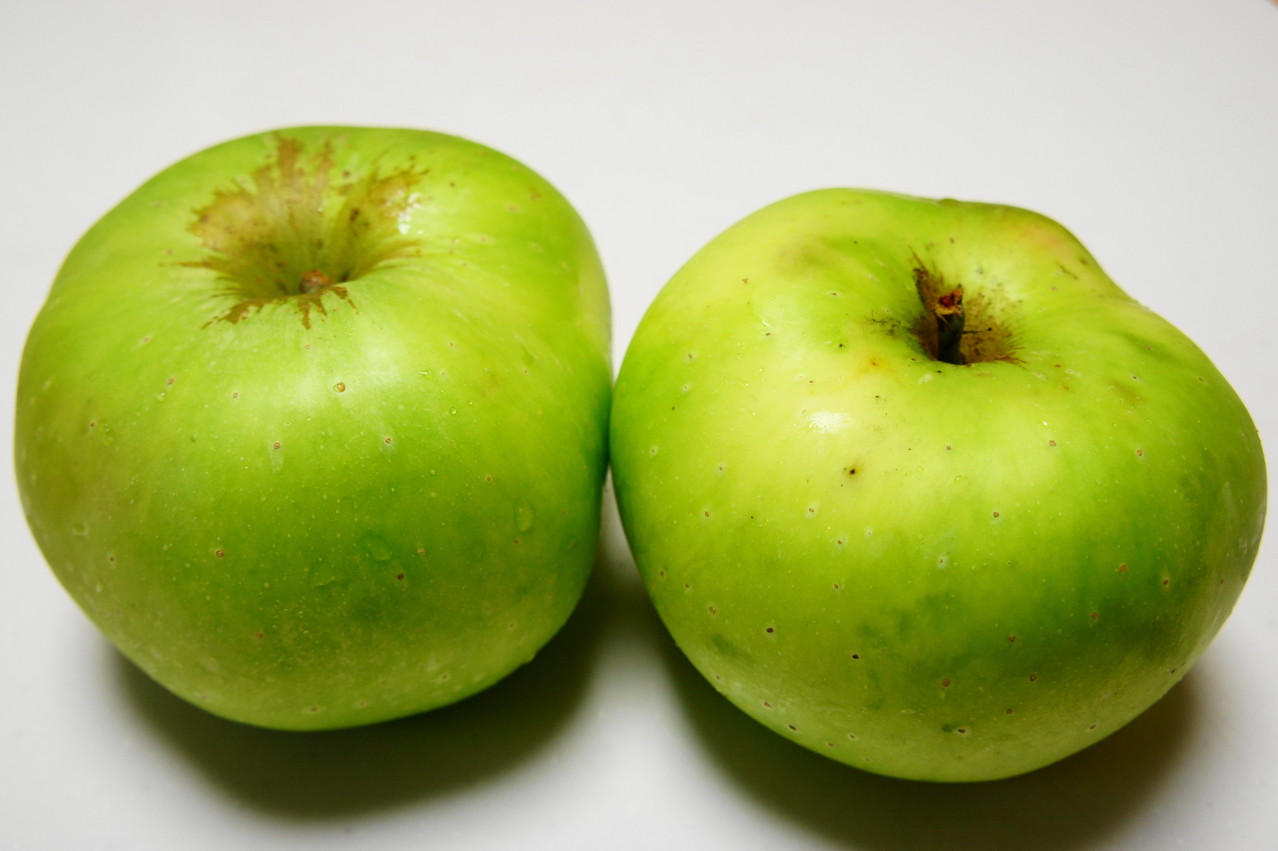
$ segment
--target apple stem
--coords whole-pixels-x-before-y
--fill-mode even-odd
[[[962,302],[963,291],[961,287],[953,289],[937,298],[934,314],[936,319],[937,339],[937,357],[940,361],[961,366],[966,362],[961,351],[961,343],[964,330],[965,314]]]
[[[310,293],[328,286],[330,286],[335,282],[332,278],[323,272],[317,269],[312,269],[302,274],[299,283],[300,289],[302,293]]]

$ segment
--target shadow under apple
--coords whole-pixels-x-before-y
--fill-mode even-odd
[[[970,784],[939,784],[893,779],[854,769],[802,748],[758,724],[717,693],[692,666],[669,639],[663,645],[666,664],[695,732],[729,781],[769,809],[826,840],[859,848],[902,849],[944,848],[949,849],[1033,848],[1045,851],[1089,846],[1112,834],[1147,802],[1175,771],[1193,733],[1201,702],[1192,673],[1151,709],[1112,736],[1071,757],[1030,774],[1004,780]]]
[[[210,777],[228,796],[249,807],[289,817],[320,820],[370,813],[456,792],[469,785],[497,778],[547,746],[573,715],[585,696],[594,657],[617,600],[611,572],[597,564],[581,601],[564,627],[531,661],[491,688],[453,705],[403,719],[358,728],[316,732],[284,732],[248,726],[216,717],[172,695],[117,653],[118,679],[127,700],[151,729]]]

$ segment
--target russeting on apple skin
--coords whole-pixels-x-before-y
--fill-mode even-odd
[[[482,690],[530,659],[562,625],[582,593],[597,545],[610,390],[608,293],[592,238],[570,204],[541,177],[503,154],[457,137],[409,129],[302,127],[255,135],[212,147],[160,172],[91,228],[68,256],[26,341],[18,392],[15,446],[18,481],[29,526],[58,579],[105,635],[150,676],[183,698],[221,716],[265,727],[304,729],[354,726],[431,709]]]
[[[976,781],[1017,775],[1059,760],[1114,732],[1159,699],[1199,657],[1234,607],[1258,551],[1266,505],[1265,468],[1256,429],[1239,398],[1202,352],[1171,325],[1124,294],[1069,232],[1049,219],[1021,209],[853,190],[824,190],[791,197],[750,216],[712,241],[675,275],[644,317],[625,356],[614,395],[611,444],[614,482],[624,528],[653,603],[680,648],[716,689],[765,726],[821,754],[873,772],[931,781]]]

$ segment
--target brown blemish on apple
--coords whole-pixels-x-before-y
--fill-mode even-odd
[[[400,220],[420,203],[416,189],[428,171],[402,168],[383,173],[375,165],[360,179],[345,172],[335,177],[331,144],[306,151],[298,139],[277,134],[272,157],[251,174],[249,183],[218,191],[208,205],[195,211],[189,231],[199,238],[205,251],[202,257],[180,265],[213,271],[230,306],[212,320],[238,323],[269,305],[293,303],[304,326],[309,328],[314,315],[324,315],[335,307],[332,298],[355,306],[345,284],[355,281],[381,265],[417,254],[411,240],[400,233]]]
[[[1112,379],[1109,383],[1111,387],[1124,403],[1131,405],[1136,405],[1144,402],[1143,396],[1127,384]]]

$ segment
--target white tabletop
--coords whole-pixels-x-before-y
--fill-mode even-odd
[[[524,2],[477,0],[14,2],[0,10],[3,289],[0,442],[11,445],[13,391],[21,343],[65,252],[91,222],[161,166],[219,140],[279,126],[325,123],[417,126],[463,135],[510,153],[542,173],[574,202],[593,230],[611,278],[617,363],[645,307],[676,268],[720,229],[766,203],[809,188],[845,185],[1010,203],[1042,211],[1072,228],[1126,291],[1179,326],[1211,356],[1247,402],[1270,445],[1278,444],[1274,332],[1278,303],[1278,4],[1264,0],[968,0]],[[102,640],[44,567],[10,484],[0,489],[0,848],[9,849],[862,849],[1270,849],[1278,847],[1278,542],[1269,539],[1233,617],[1187,680],[1131,726],[1082,754],[1022,779],[966,786],[923,785],[870,776],[809,753],[761,728],[715,694],[679,656],[647,603],[613,513],[607,518],[599,573],[571,624],[533,663],[488,693],[448,709],[376,728],[321,734],[277,734],[224,722],[180,702],[136,672]]]

